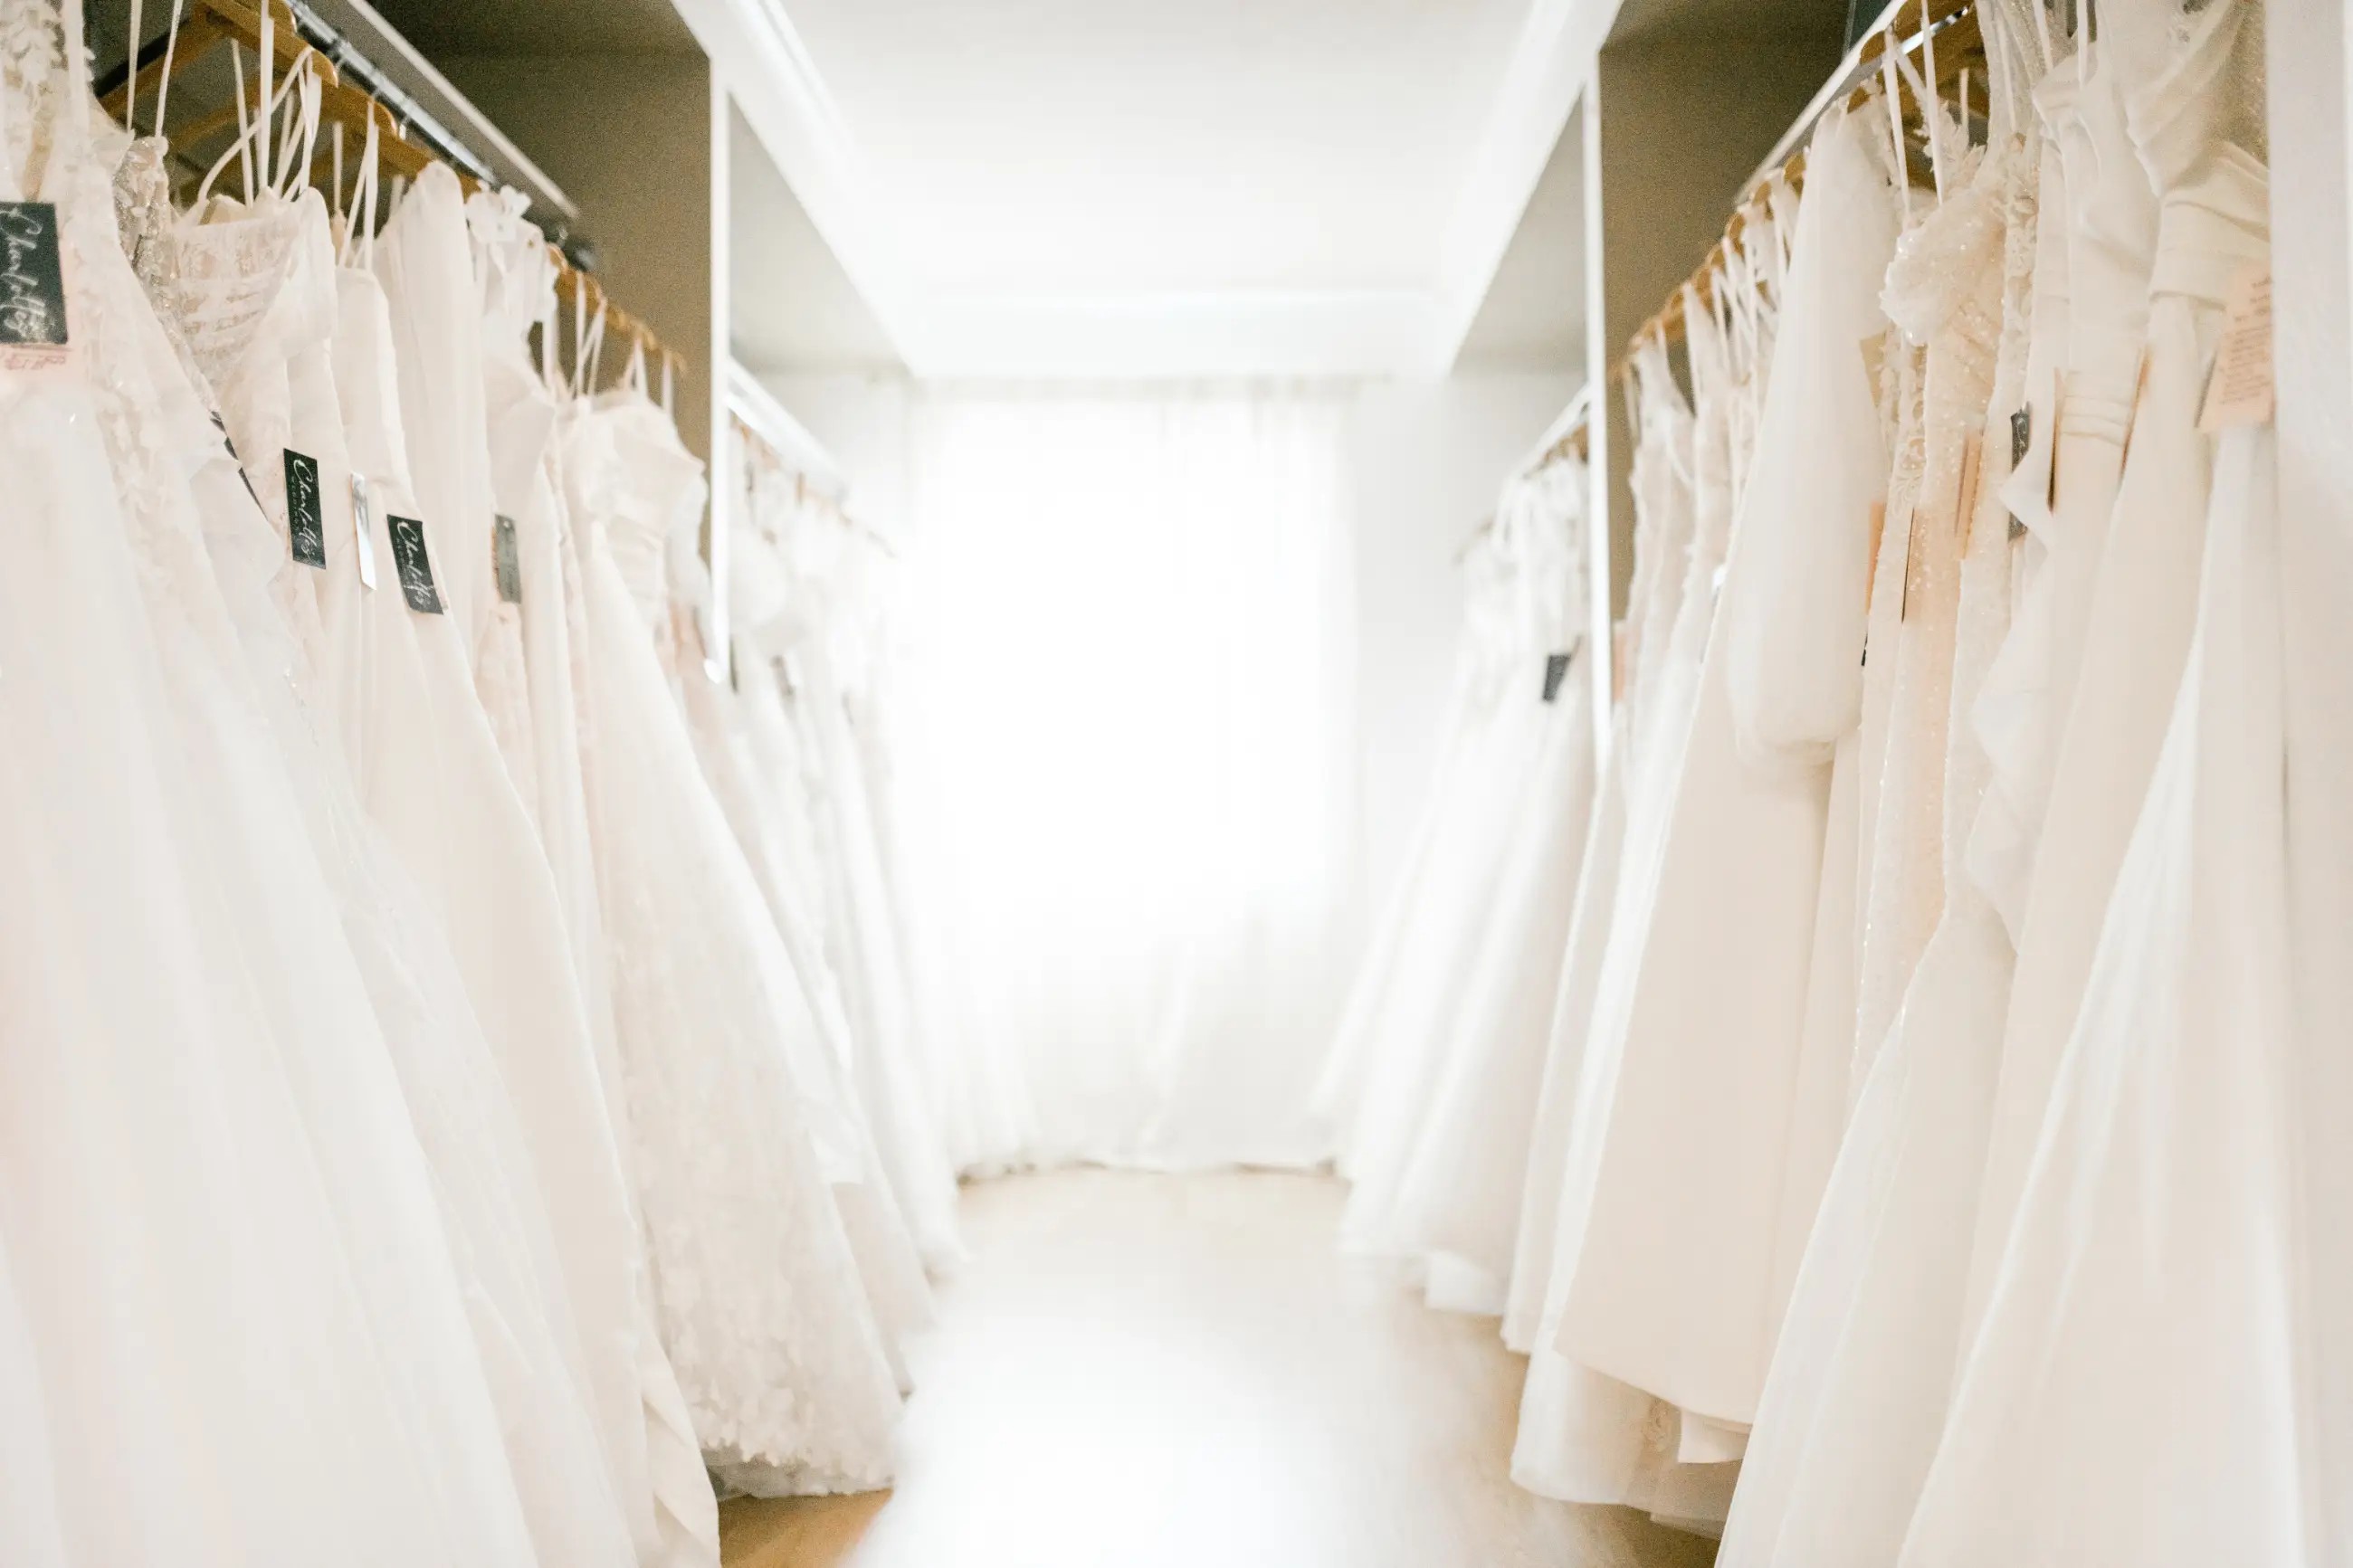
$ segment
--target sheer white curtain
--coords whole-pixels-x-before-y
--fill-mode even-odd
[[[1352,574],[1340,462],[1342,408],[1316,393],[927,393],[912,414],[911,532],[894,691],[908,915],[944,1125],[963,1169],[1082,1161],[1160,1167],[1310,1163],[1325,1154],[1307,1128],[1306,1101],[1335,1010],[1354,880]]]

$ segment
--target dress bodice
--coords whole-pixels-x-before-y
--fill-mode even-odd
[[[606,447],[606,460],[596,464],[584,478],[595,514],[602,520],[607,547],[649,628],[667,625],[670,612],[670,555],[673,540],[692,528],[706,493],[702,463],[684,449],[668,416],[640,393],[625,387],[597,398],[591,424],[591,444]]]
[[[2091,65],[2073,59],[2053,69],[2036,91],[2037,105],[2064,168],[2070,308],[2067,325],[2066,388],[2060,417],[2066,428],[2102,434],[2121,443],[2128,421],[2147,323],[2147,288],[2158,213],[2156,195],[2134,151],[2124,118],[2125,59],[2120,51],[2094,43]]]
[[[2179,295],[2220,307],[2238,269],[2269,253],[2267,172],[2253,147],[2232,140],[2234,134],[2254,142],[2261,125],[2242,125],[2247,78],[2260,70],[2247,57],[2250,41],[2260,54],[2259,7],[2243,0],[2211,0],[2202,8],[2178,18],[2164,16],[2169,57],[2148,82],[2131,94],[2124,108],[2127,129],[2159,201],[2155,258],[2150,283],[2151,295]],[[2150,10],[2171,12],[2169,4]]]
[[[408,456],[399,414],[400,403],[388,308],[383,290],[372,272],[345,267],[336,272],[338,315],[335,335],[336,379],[353,470],[373,485],[390,485],[404,497],[411,491]],[[380,510],[389,498],[378,498],[375,504]]]

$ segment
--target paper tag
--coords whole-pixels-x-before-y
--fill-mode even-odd
[[[1929,521],[1930,510],[1915,504],[1905,535],[1905,554],[1901,566],[1902,578],[1898,611],[1898,621],[1908,620],[1909,602],[1915,573],[1922,570],[1925,554],[1918,547],[1921,531]]]
[[[386,519],[396,566],[402,591],[410,609],[420,614],[441,614],[445,610],[434,580],[427,553],[424,525],[420,520],[391,515]]]
[[[41,202],[0,202],[0,369],[36,370],[58,366],[69,359],[68,320],[56,206]]]
[[[1859,346],[1862,360],[1866,384],[1875,401],[1882,391],[1887,344],[1888,329],[1883,329],[1860,340]]]
[[[2270,265],[2267,260],[2244,263],[2233,277],[2226,295],[2224,321],[2199,423],[2200,431],[2211,434],[2232,427],[2266,424],[2274,418],[2275,401]]]
[[[1543,689],[1543,701],[1548,704],[1556,703],[1574,656],[1574,650],[1567,652],[1550,653],[1546,656]]]
[[[314,458],[290,448],[284,448],[283,457],[291,556],[298,563],[323,570],[327,563],[318,465]]]
[[[372,533],[372,522],[366,481],[360,474],[353,473],[350,481],[352,506],[359,575],[364,587],[373,591],[377,585],[377,576]]]
[[[499,596],[503,603],[521,605],[522,593],[516,522],[512,517],[498,513],[494,518],[493,543],[494,569]]]
[[[2063,373],[2054,369],[2052,376],[2052,415],[2049,470],[2047,475],[2046,507],[2055,510],[2057,504],[2057,482],[2061,453],[2060,446],[2063,405],[2064,380]]]
[[[1869,518],[1869,544],[1866,582],[1865,610],[1868,614],[1875,590],[1877,565],[1885,530],[1886,503],[1883,498],[1872,501]]]
[[[1981,481],[1983,444],[1981,437],[1972,435],[1966,438],[1962,451],[1957,491],[1957,510],[1954,531],[1962,552],[1966,552],[1973,534],[1975,512],[1978,500]]]

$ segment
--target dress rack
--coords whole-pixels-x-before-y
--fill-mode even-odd
[[[1883,92],[1882,57],[1889,50],[1921,54],[1933,67],[1934,84],[1939,91],[1952,87],[1965,71],[1976,71],[1983,80],[1985,57],[1975,0],[1894,0],[1876,25],[1856,46],[1746,184],[1722,236],[1688,279],[1630,338],[1627,351],[1610,370],[1612,383],[1624,380],[1635,348],[1647,339],[1671,343],[1683,336],[1686,300],[1695,296],[1703,304],[1714,304],[1716,281],[1767,190],[1778,179],[1802,191],[1808,135],[1835,104],[1857,110]],[[1907,132],[1926,124],[1918,109],[1898,106]]]
[[[812,434],[744,366],[731,358],[725,370],[725,403],[731,421],[748,448],[794,477],[797,500],[815,506],[871,542],[885,555],[896,560],[899,552],[889,537],[847,509],[849,486],[839,467]]]
[[[304,0],[185,0],[176,25],[137,50],[135,75],[128,63],[100,91],[105,107],[120,119],[130,102],[179,76],[223,43],[261,54],[265,37],[277,68],[291,70],[305,60],[319,74],[322,119],[362,135],[375,128],[382,168],[413,180],[435,163],[448,167],[468,195],[499,183],[492,166],[373,61],[356,44]],[[600,282],[551,241],[559,299],[605,317],[607,333],[618,333],[670,364],[685,363],[645,322],[612,302]],[[533,198],[568,217],[571,204],[540,175]],[[322,149],[313,165],[314,177],[327,155]],[[509,160],[530,169],[517,153]]]

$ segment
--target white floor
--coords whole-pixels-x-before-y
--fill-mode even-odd
[[[1337,1257],[1332,1242],[1345,1188],[1334,1179],[1263,1173],[1175,1177],[1084,1171],[995,1180],[966,1188],[963,1212],[974,1260],[941,1291],[942,1321],[912,1355],[918,1385],[903,1421],[900,1487],[887,1497],[732,1505],[726,1515],[728,1568],[1680,1568],[1710,1561],[1709,1545],[1621,1510],[1573,1508],[1523,1493],[1506,1477],[1523,1363],[1502,1349],[1492,1322],[1431,1312],[1387,1268]]]

